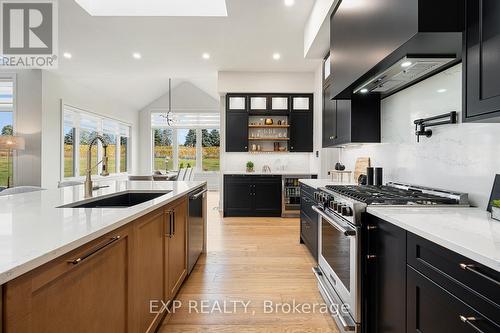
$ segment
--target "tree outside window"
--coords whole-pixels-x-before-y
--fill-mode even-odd
[[[173,130],[168,128],[166,129],[162,128],[158,128],[153,130],[154,162],[154,171],[160,171],[165,172],[173,169]]]
[[[196,129],[177,129],[178,137],[178,150],[179,168],[196,168]]]
[[[220,133],[218,129],[202,129],[202,165],[203,171],[220,171]]]

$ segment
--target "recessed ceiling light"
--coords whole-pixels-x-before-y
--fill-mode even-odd
[[[68,52],[64,52],[63,55],[63,57],[67,59],[71,59],[72,58],[72,54]]]
[[[360,90],[360,93],[364,93],[362,94],[368,93],[368,89],[366,88],[364,88]]]
[[[142,57],[142,55],[140,53],[136,52],[135,52],[132,54],[133,58],[137,59],[141,59]]]
[[[285,6],[290,7],[294,5],[295,1],[296,0],[284,0],[284,2]]]
[[[210,54],[208,53],[203,53],[202,56],[203,59],[208,59],[206,60],[210,59]]]
[[[275,60],[279,60],[281,57],[280,53],[274,53],[273,56],[274,61]]]
[[[401,67],[406,68],[404,67],[408,67],[413,64],[412,63],[411,61],[406,61],[402,63],[401,62]]]
[[[443,93],[447,91],[447,89],[438,89],[437,92],[439,93]]]

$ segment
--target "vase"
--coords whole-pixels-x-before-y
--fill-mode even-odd
[[[247,167],[246,170],[246,172],[250,172],[248,173],[253,172],[254,172],[254,168]]]

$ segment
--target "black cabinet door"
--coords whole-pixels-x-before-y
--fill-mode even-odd
[[[300,231],[300,235],[301,239],[317,262],[318,258],[318,216],[316,212],[312,208],[315,203],[313,199],[306,194],[302,193],[301,198],[301,209],[300,218],[301,222]]]
[[[282,189],[281,176],[255,176],[257,177],[252,177],[254,182],[252,183],[253,189],[253,207],[254,211],[252,216],[281,216],[282,199],[282,195],[281,191]]]
[[[368,270],[367,279],[369,296],[369,300],[366,312],[369,312],[368,326],[370,329],[366,332],[389,333],[398,333],[405,332],[406,326],[405,316],[406,314],[406,278],[405,274],[406,270],[406,231],[394,225],[368,214],[368,226],[366,230],[368,243],[367,248],[369,249],[366,257]]]
[[[500,327],[495,324],[488,319],[444,289],[439,286],[426,277],[407,265],[407,333],[440,333],[444,332],[465,333],[477,333],[479,332],[492,333],[500,331]]]
[[[336,110],[337,124],[337,133],[336,137],[333,141],[335,145],[347,143],[351,143],[351,111],[352,113],[351,106],[351,100],[337,100]]]
[[[323,119],[322,130],[322,147],[326,148],[334,145],[335,140],[337,137],[337,115],[336,113],[337,101],[332,99],[331,91],[330,86],[325,86],[323,93],[323,110],[322,115]]]
[[[245,112],[240,112],[228,111],[226,114],[226,152],[248,152],[248,114]]]
[[[500,122],[500,1],[496,0],[467,0],[466,21],[466,51],[464,75],[464,84],[466,88],[466,92],[464,92],[465,103],[464,121],[479,121],[487,119],[490,121]]]
[[[224,175],[224,216],[252,216],[253,212],[253,189],[250,177],[242,176]]]
[[[311,111],[302,112],[292,111],[290,114],[290,131],[289,152],[313,152],[313,112]]]

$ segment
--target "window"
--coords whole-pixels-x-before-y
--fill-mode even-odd
[[[197,169],[199,171],[207,172],[220,170],[220,134],[219,130],[220,122],[220,118],[219,113],[173,113],[173,126],[168,126],[163,113],[152,112],[151,117],[153,144],[153,170],[164,171],[190,167]]]
[[[5,79],[0,78],[0,136],[13,135],[13,127],[14,123],[13,119],[14,107],[14,82],[13,78]],[[9,152],[6,150],[0,150],[0,186],[6,186],[8,177],[10,174],[11,180],[13,175],[13,159],[8,157]]]
[[[202,129],[202,167],[203,171],[220,171],[220,134],[218,129]]]
[[[178,161],[179,159],[178,168],[195,168],[196,166],[196,130],[194,129],[177,129],[178,139]]]
[[[130,142],[129,140],[130,134],[130,130],[129,126],[121,125],[120,126],[120,146],[119,150],[120,154],[120,163],[119,161],[120,169],[120,173],[127,173],[129,169],[129,146]]]
[[[63,152],[62,156],[63,174],[63,178],[68,178],[85,176],[87,167],[87,158],[89,146],[92,140],[99,134],[105,139],[108,145],[106,152],[108,157],[107,171],[111,174],[126,173],[129,171],[130,139],[130,126],[108,118],[104,118],[64,104],[63,119]],[[100,142],[92,146],[91,157],[92,174],[97,176],[102,170],[102,165],[95,166],[104,156],[104,150]]]
[[[173,130],[169,128],[158,128],[153,130],[153,154],[154,160],[153,169],[156,170],[165,172],[169,170],[173,170]]]

